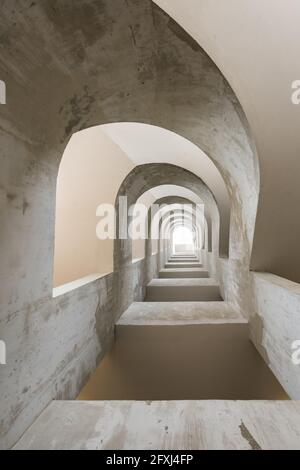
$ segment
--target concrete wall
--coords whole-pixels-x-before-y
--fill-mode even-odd
[[[217,264],[218,268],[215,272],[211,262],[212,254],[206,253],[210,275],[219,281],[223,298],[227,301],[250,322],[250,337],[256,347],[283,387],[292,399],[300,400],[300,366],[293,363],[292,358],[293,352],[292,345],[294,341],[300,340],[300,288],[299,284],[269,273],[246,272],[244,267],[240,263],[230,260],[219,259]],[[238,278],[241,272],[244,279],[249,279],[242,289]]]
[[[1,336],[5,338],[7,345],[7,366],[1,368],[1,390],[0,413],[1,418],[0,449],[10,448],[52,399],[74,399],[106,353],[109,349],[113,339],[113,332],[115,321],[112,306],[115,298],[114,287],[114,275],[110,274],[100,279],[54,299],[48,298],[24,307],[14,314],[0,320]],[[142,301],[144,294],[143,283],[145,268],[145,260],[131,264],[132,300]],[[150,261],[152,268],[152,275],[156,276],[157,256],[153,256]]]
[[[294,351],[292,348],[292,343],[300,339],[300,285],[272,274],[264,273],[252,273],[251,276],[255,293],[253,311],[250,319],[251,337],[254,343],[273,372],[292,399],[300,400],[300,365],[292,363],[292,355]]]

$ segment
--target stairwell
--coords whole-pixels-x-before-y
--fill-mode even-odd
[[[247,321],[222,300],[218,283],[209,277],[209,273],[196,256],[172,255],[161,270],[158,279],[153,279],[147,287],[145,302],[134,302],[122,316],[116,326],[115,345],[79,396],[76,402],[53,402],[38,419],[17,444],[16,449],[216,449],[259,449],[294,448],[300,441],[291,437],[291,428],[295,436],[300,434],[299,416],[300,403],[287,401],[288,397],[278,382],[250,342]]]

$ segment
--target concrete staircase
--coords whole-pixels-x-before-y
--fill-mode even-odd
[[[159,275],[148,284],[145,301],[133,303],[116,323],[115,345],[79,396],[77,401],[55,402],[48,406],[15,447],[17,449],[97,449],[108,450],[155,449],[300,449],[300,403],[281,401],[289,398],[249,340],[248,322],[227,303],[223,301],[218,283],[209,277],[209,273],[196,256],[171,256]]]
[[[160,271],[158,279],[154,279],[147,285],[146,301],[151,302],[165,302],[182,301],[186,302],[203,301],[219,301],[223,300],[221,296],[219,284],[213,279],[209,277],[209,273],[202,265],[196,256],[189,256],[175,255],[170,257],[169,261],[165,264],[165,268]]]

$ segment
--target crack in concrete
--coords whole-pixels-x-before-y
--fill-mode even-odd
[[[244,421],[241,421],[241,425],[239,426],[242,437],[248,442],[252,450],[262,450],[260,446],[256,440],[254,438],[248,429],[243,422]]]

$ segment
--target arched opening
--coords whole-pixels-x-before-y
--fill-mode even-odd
[[[178,226],[173,230],[172,237],[172,253],[175,254],[187,255],[191,255],[195,254],[195,248],[196,250],[195,244],[194,237],[191,229],[184,225],[182,226]]]
[[[113,238],[99,239],[96,231],[98,222],[108,213],[109,205],[113,206],[120,182],[133,167],[133,164],[125,153],[97,126],[74,134],[67,146],[61,160],[57,181],[56,198],[54,273],[54,288],[80,279],[104,275],[113,271]]]
[[[113,238],[109,235],[104,239],[99,239],[95,228],[101,219],[108,214],[105,206],[114,204],[118,188],[125,177],[140,161],[179,161],[178,149],[188,155],[187,166],[202,174],[212,186],[219,187],[216,197],[226,199],[227,190],[217,169],[203,152],[189,141],[172,132],[155,126],[133,123],[120,123],[93,127],[74,134],[67,146],[61,160],[57,179],[56,196],[55,248],[54,257],[53,282],[56,296],[69,290],[113,272]],[[189,188],[169,184],[160,186],[158,190],[153,188],[141,196],[134,205],[134,219],[137,215],[138,205],[143,204],[149,208],[155,199],[164,197],[172,191],[179,195],[192,193]],[[132,260],[137,261],[145,258],[145,240],[143,236],[133,239]],[[159,141],[163,149],[158,152],[159,147],[153,150],[153,157],[141,149],[139,140],[148,139]],[[222,208],[220,215],[221,221],[220,240],[220,249],[229,239],[228,221]],[[159,249],[155,239],[152,244],[153,254]]]

